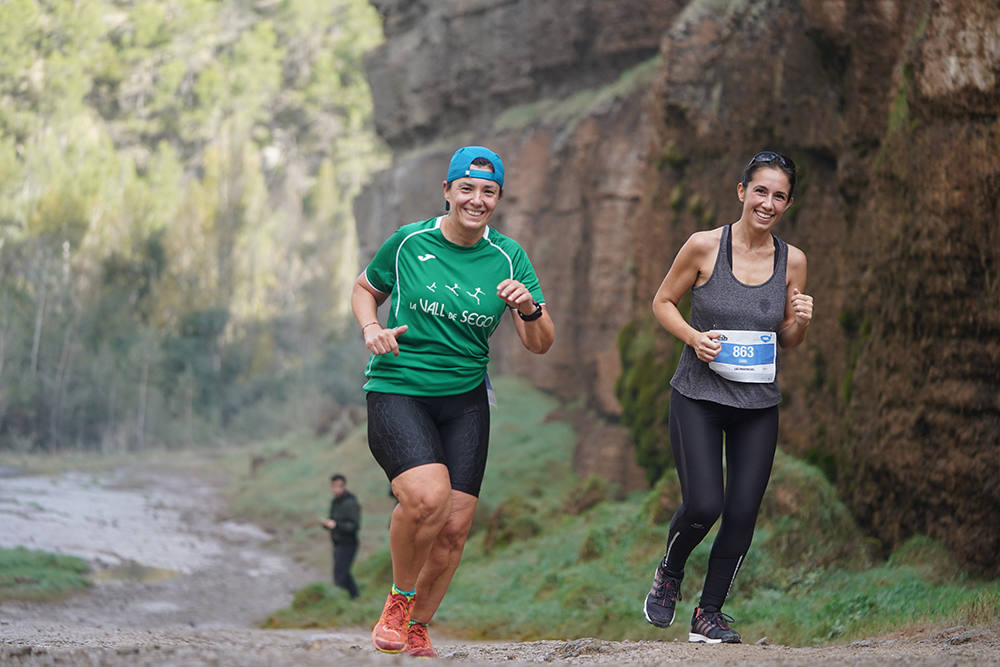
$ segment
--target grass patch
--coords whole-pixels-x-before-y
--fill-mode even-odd
[[[764,591],[746,600],[736,600],[726,609],[733,616],[744,621],[739,628],[746,638],[753,639],[766,635],[783,643],[795,645],[819,645],[852,640],[929,624],[943,626],[961,624],[994,627],[1000,626],[1000,582],[975,582],[961,578],[943,579],[926,565],[897,565],[891,560],[867,570],[823,571],[786,590]]]
[[[437,628],[454,635],[478,638],[544,639],[595,636],[611,640],[686,639],[687,619],[699,596],[715,531],[696,549],[689,561],[676,625],[664,631],[650,626],[641,617],[641,605],[666,540],[667,524],[681,497],[675,473],[668,472],[653,489],[624,496],[612,486],[594,479],[576,479],[570,465],[575,435],[566,423],[549,418],[559,405],[524,382],[502,377],[495,382],[500,404],[493,412],[490,459],[478,514],[462,563],[434,623]],[[969,579],[940,544],[920,535],[903,544],[888,561],[881,561],[819,468],[778,451],[754,540],[726,607],[748,643],[766,635],[772,641],[790,645],[823,645],[928,624],[998,626],[1000,584]],[[323,582],[299,590],[292,605],[270,615],[268,627],[319,627],[368,625],[377,617],[391,581],[391,560],[386,546],[388,513],[379,509],[386,487],[381,471],[371,462],[361,427],[336,446],[302,435],[272,443],[259,451],[292,451],[295,458],[275,458],[239,491],[248,520],[262,511],[306,524],[310,518],[309,503],[325,508],[327,469],[344,469],[363,504],[365,554],[354,569],[363,593],[357,602]],[[329,553],[325,535],[310,534],[311,547],[328,568]]]
[[[85,560],[73,556],[61,555],[19,547],[13,548],[0,548],[0,600],[28,600],[41,601],[59,599],[88,589],[92,585],[87,576],[88,566]]]
[[[565,98],[549,98],[530,103],[512,107],[498,116],[494,123],[495,132],[503,132],[522,129],[535,126],[562,127],[565,134],[571,134],[576,123],[579,119],[593,115],[651,82],[662,61],[661,56],[657,55],[625,71],[613,82],[604,86],[583,90]]]
[[[273,628],[298,627],[303,628],[326,627],[333,625],[354,625],[371,624],[380,614],[385,599],[365,594],[355,601],[348,598],[343,592],[336,589],[328,582],[316,582],[297,591],[290,606],[274,613],[264,622],[264,627]],[[355,572],[356,579],[359,574]]]
[[[910,117],[906,82],[904,77],[900,82],[888,116],[888,132],[892,133],[908,129],[910,122]]]
[[[307,430],[231,452],[221,461],[231,480],[228,494],[230,510],[236,517],[259,524],[275,536],[274,545],[298,561],[321,571],[330,569],[331,559],[329,534],[318,522],[327,516],[330,501],[329,476],[338,471],[347,477],[349,490],[358,496],[362,509],[359,560],[386,547],[389,516],[395,502],[389,497],[389,484],[369,453],[365,426],[358,426],[337,442]]]

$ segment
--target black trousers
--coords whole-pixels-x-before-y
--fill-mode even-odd
[[[353,599],[359,596],[358,586],[350,572],[358,547],[357,542],[349,542],[334,545],[333,550],[333,581],[334,585],[345,589]]]
[[[721,608],[752,541],[758,511],[768,483],[775,453],[778,429],[778,406],[760,409],[743,409],[687,398],[675,390],[671,394],[669,419],[672,450],[682,490],[683,501],[671,521],[664,564],[668,575],[681,578],[689,555],[702,540],[721,515],[722,523],[713,544],[699,606],[714,611]],[[723,450],[727,466],[723,468]]]

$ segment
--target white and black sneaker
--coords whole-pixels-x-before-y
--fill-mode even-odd
[[[654,576],[653,584],[645,600],[643,609],[644,617],[649,623],[662,628],[670,627],[674,619],[676,602],[681,599],[680,585],[682,580],[665,574],[662,562],[658,567]]]
[[[689,642],[714,644],[723,643],[741,643],[741,636],[728,625],[735,620],[721,611],[707,612],[698,607],[694,610],[689,637]]]

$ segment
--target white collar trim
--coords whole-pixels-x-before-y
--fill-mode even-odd
[[[442,221],[445,216],[438,216],[435,221],[434,229],[440,229]],[[485,226],[484,231],[483,238],[489,240],[490,226]]]

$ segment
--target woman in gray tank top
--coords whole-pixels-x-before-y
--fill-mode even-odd
[[[777,381],[778,349],[801,344],[812,317],[813,299],[805,294],[806,254],[775,236],[772,231],[792,202],[796,176],[794,162],[779,153],[760,152],[747,164],[736,192],[743,209],[740,219],[731,225],[693,234],[681,248],[654,299],[653,312],[666,330],[686,343],[672,381],[669,422],[671,447],[684,498],[670,523],[665,554],[658,567],[643,609],[646,621],[663,628],[672,623],[688,556],[722,515],[721,527],[712,547],[702,594],[692,618],[689,642],[738,643],[741,639],[721,609],[751,543],[758,510],[769,478],[776,446],[780,392]],[[691,290],[691,323],[680,314],[676,304]],[[725,484],[722,463],[723,449],[726,457]]]

